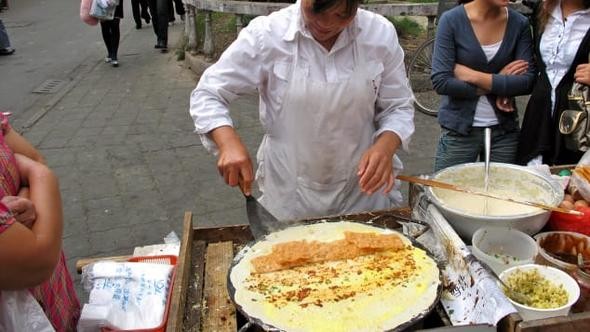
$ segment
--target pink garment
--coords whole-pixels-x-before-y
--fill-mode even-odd
[[[71,277],[67,269],[65,257],[62,250],[59,261],[50,279],[35,287],[30,289],[31,294],[35,297],[45,312],[56,331],[75,331],[80,314],[80,304],[77,298]],[[0,124],[2,135],[0,135],[0,198],[6,196],[17,196],[20,186],[20,178],[14,154],[5,142],[4,135],[11,129],[6,116],[0,113]],[[0,234],[16,222],[12,215],[8,209],[4,204],[0,203]]]

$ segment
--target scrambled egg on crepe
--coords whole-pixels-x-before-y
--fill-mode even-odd
[[[271,234],[264,240],[238,254],[239,262],[231,269],[230,280],[235,289],[234,300],[245,313],[279,329],[289,331],[369,331],[390,330],[408,321],[428,308],[436,301],[440,279],[436,263],[422,250],[413,246],[409,240],[399,233],[363,224],[350,222],[316,224],[294,227]]]

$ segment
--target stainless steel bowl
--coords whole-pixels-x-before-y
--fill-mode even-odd
[[[426,193],[430,200],[434,204],[462,238],[470,240],[474,232],[481,227],[487,226],[510,227],[524,232],[531,235],[540,231],[547,222],[550,216],[550,211],[542,210],[525,213],[516,213],[512,215],[492,216],[473,214],[449,205],[441,200],[437,195],[440,189],[434,189],[428,186]],[[498,163],[491,163],[491,184],[498,180],[497,186],[509,186],[508,181],[517,181],[547,194],[547,201],[542,203],[553,206],[558,206],[563,199],[564,194],[559,184],[538,172],[525,167],[510,164]],[[483,184],[484,163],[468,163],[454,166],[441,170],[433,175],[433,179],[445,182],[449,182],[459,185],[464,175],[473,177],[474,172],[481,168],[481,180]]]

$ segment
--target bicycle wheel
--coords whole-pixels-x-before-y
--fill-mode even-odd
[[[434,44],[434,39],[429,39],[420,46],[414,53],[407,68],[407,74],[410,84],[415,96],[415,109],[423,113],[432,116],[437,116],[438,109],[440,102],[440,96],[434,91],[430,77],[431,71],[432,55]]]

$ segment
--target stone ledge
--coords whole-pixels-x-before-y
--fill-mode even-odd
[[[199,54],[193,55],[189,52],[185,52],[185,63],[190,70],[192,70],[195,74],[199,76],[199,78],[206,69],[214,63],[212,63],[207,61],[204,55]]]

